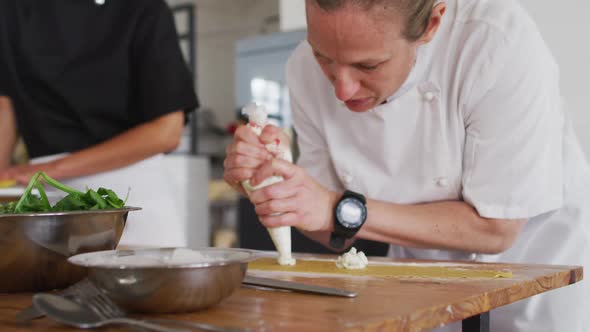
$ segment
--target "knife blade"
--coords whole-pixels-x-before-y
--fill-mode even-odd
[[[261,277],[245,276],[241,284],[286,290],[298,292],[317,294],[352,298],[357,297],[358,293],[342,289],[327,287],[306,284],[295,282],[281,280]]]

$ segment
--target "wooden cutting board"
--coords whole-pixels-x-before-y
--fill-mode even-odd
[[[454,264],[444,265],[444,263],[426,263],[422,264],[410,263],[387,263],[371,262],[365,269],[344,269],[336,267],[335,260],[330,260],[298,259],[296,265],[292,266],[282,266],[277,263],[276,259],[272,258],[262,258],[249,263],[248,270],[253,271],[284,272],[359,276],[394,278],[441,278],[445,279],[452,278],[486,279],[495,278],[511,278],[513,275],[511,271],[505,270],[484,269],[482,265]]]

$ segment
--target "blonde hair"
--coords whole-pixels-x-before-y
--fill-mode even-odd
[[[427,29],[434,5],[437,0],[307,0],[308,3],[312,3],[326,11],[334,11],[342,8],[346,6],[355,6],[367,11],[381,7],[386,10],[394,9],[405,18],[404,27],[402,33],[405,38],[410,41],[416,41],[422,36]]]

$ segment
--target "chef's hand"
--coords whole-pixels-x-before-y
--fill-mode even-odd
[[[251,180],[253,186],[257,185],[270,176],[282,176],[284,181],[253,191],[250,195],[250,200],[255,206],[256,212],[260,220],[265,227],[293,226],[303,231],[316,232],[332,231],[333,209],[338,199],[337,193],[328,190],[318,183],[301,168],[284,160],[272,159],[265,162],[254,174]]]
[[[0,171],[0,181],[5,180],[14,180],[21,184],[26,185],[29,181],[32,176],[37,172],[42,171],[46,173],[50,176],[54,178],[59,179],[58,175],[55,171],[55,162],[48,162],[50,163],[30,164],[20,165],[11,167],[7,169]]]
[[[247,195],[241,184],[242,181],[248,180],[253,176],[255,172],[264,162],[275,157],[266,149],[265,145],[278,139],[283,140],[282,133],[279,128],[271,125],[267,125],[259,138],[248,125],[242,125],[236,130],[233,141],[226,149],[226,157],[224,161],[224,180],[233,188],[245,196]]]

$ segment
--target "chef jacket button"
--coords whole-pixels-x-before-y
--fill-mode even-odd
[[[436,179],[436,184],[440,187],[444,187],[448,186],[448,179],[443,177],[441,178]]]
[[[353,180],[353,176],[349,174],[346,174],[342,176],[342,182],[347,185],[349,185]]]
[[[432,102],[435,98],[435,93],[431,91],[427,91],[429,92],[425,92],[423,96],[424,100],[428,102]]]

